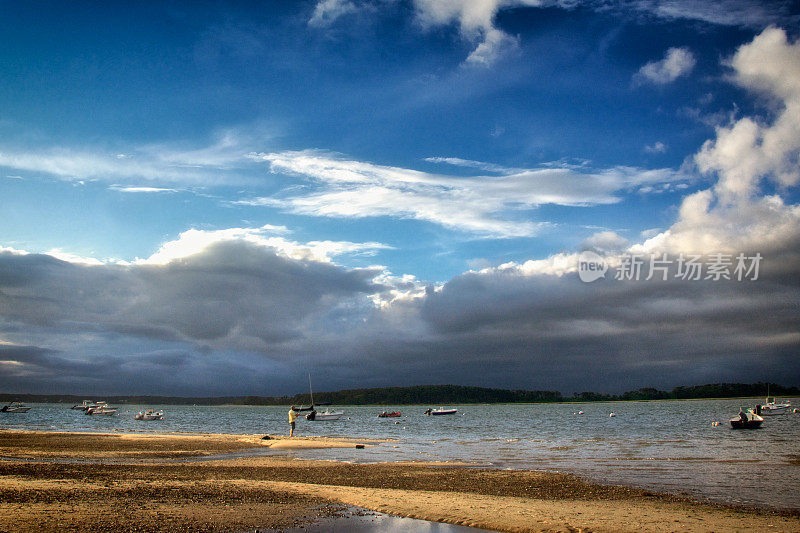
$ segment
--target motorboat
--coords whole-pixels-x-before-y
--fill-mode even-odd
[[[24,413],[30,410],[32,408],[27,406],[20,402],[11,402],[10,404],[3,406],[0,410],[0,412],[15,413]]]
[[[85,414],[90,415],[100,415],[111,416],[116,414],[118,407],[112,407],[105,403],[103,403],[93,407],[91,407],[86,410]]]
[[[402,417],[401,412],[397,411],[389,412],[383,411],[382,413],[377,416],[382,418],[389,417]]]
[[[150,409],[140,411],[133,417],[137,420],[147,421],[158,420],[163,420],[163,412]]]
[[[82,400],[84,401],[80,404],[76,404],[70,408],[76,410],[81,410],[86,411],[91,408],[95,408],[105,404],[107,402],[101,401]]]
[[[737,417],[732,418],[730,422],[732,429],[756,429],[760,428],[764,420],[765,419],[751,410],[744,411],[742,408]]]
[[[430,409],[430,408],[425,411],[425,414],[429,416],[444,415],[452,415],[457,413],[457,409],[441,409],[443,408],[435,409]]]
[[[791,411],[791,404],[789,400],[778,403],[774,397],[767,396],[764,404],[760,406],[760,414],[769,416],[774,415],[784,414]]]
[[[306,419],[310,421],[337,420],[344,415],[344,411],[338,411],[332,412],[328,410],[321,413],[313,409],[306,415]]]

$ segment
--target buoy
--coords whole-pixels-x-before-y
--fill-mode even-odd
[[[579,415],[585,414],[584,413],[583,411],[579,411],[578,414]]]

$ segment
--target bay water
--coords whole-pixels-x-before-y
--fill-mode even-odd
[[[298,416],[296,436],[321,436],[387,440],[375,447],[292,451],[274,451],[264,447],[248,454],[281,454],[295,457],[357,462],[412,461],[442,461],[505,469],[530,469],[574,473],[597,482],[626,485],[690,496],[697,499],[762,508],[800,510],[800,413],[766,417],[761,430],[732,430],[728,421],[744,406],[753,406],[758,400],[724,399],[718,400],[546,404],[456,405],[456,415],[424,416],[425,406],[335,406],[346,414],[338,421],[310,421]],[[121,405],[116,416],[88,416],[66,404],[30,404],[33,408],[26,414],[0,413],[0,429],[18,429],[77,432],[167,432],[282,435],[288,434],[287,406],[231,406]],[[145,407],[163,410],[166,418],[161,421],[137,421],[133,416]],[[383,410],[403,412],[401,418],[378,418]]]

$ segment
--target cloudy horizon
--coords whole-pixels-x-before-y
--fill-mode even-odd
[[[195,9],[180,2],[161,8],[158,24],[146,10],[122,11],[111,5],[90,13],[56,6],[47,15],[19,5],[3,23],[7,47],[0,57],[7,75],[0,106],[0,393],[276,396],[304,392],[310,373],[318,390],[450,383],[497,388],[607,393],[721,382],[771,382],[800,386],[800,46],[797,9],[787,2],[748,3],[730,0],[695,10],[686,2],[321,0]],[[605,267],[604,277],[587,274],[587,256]],[[67,39],[61,48],[42,38],[45,31]]]

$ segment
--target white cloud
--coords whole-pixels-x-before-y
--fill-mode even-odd
[[[789,24],[798,20],[797,13],[792,10],[791,3],[778,0],[764,0],[757,2],[746,0],[719,0],[712,2],[698,2],[694,0],[631,0],[622,2],[619,6],[625,9],[632,9],[653,14],[661,18],[670,19],[677,19],[698,20],[718,25],[761,29],[771,24]],[[607,3],[599,0],[591,3],[599,7],[607,7]]]
[[[370,254],[383,249],[392,249],[387,245],[375,242],[357,243],[342,241],[312,241],[308,243],[301,243],[277,236],[288,231],[285,227],[266,225],[258,228],[232,228],[211,231],[192,229],[181,233],[178,239],[164,243],[157,252],[145,259],[137,259],[134,263],[140,265],[164,265],[188,256],[201,253],[209,247],[219,243],[232,242],[243,242],[250,245],[271,250],[283,257],[295,260],[331,263],[334,257],[347,254]]]
[[[769,28],[739,49],[730,62],[737,82],[747,89],[763,92],[777,101],[779,112],[771,124],[756,118],[744,117],[727,127],[718,127],[715,138],[706,142],[694,158],[700,170],[718,178],[713,188],[695,193],[686,198],[680,208],[678,221],[668,231],[645,242],[643,246],[648,249],[661,248],[690,251],[714,249],[721,251],[750,251],[782,249],[800,242],[800,206],[787,204],[780,194],[758,195],[761,182],[768,180],[779,187],[794,187],[800,180],[800,55],[800,43],[788,43],[784,30]]]
[[[659,61],[649,62],[642,67],[637,74],[637,79],[644,81],[648,81],[655,84],[666,84],[675,81],[678,77],[688,75],[693,69],[696,63],[694,56],[688,48],[670,48],[667,52],[665,58]]]
[[[791,25],[800,23],[800,17],[788,2],[780,0],[766,0],[759,2],[747,0],[719,0],[712,2],[698,2],[694,0],[622,0],[611,2],[604,0],[413,0],[417,22],[424,28],[457,25],[462,38],[477,44],[465,60],[465,64],[488,66],[518,45],[519,38],[508,34],[496,25],[495,18],[500,11],[524,7],[537,8],[590,9],[607,14],[611,12],[622,18],[649,16],[670,20],[677,19],[699,20],[710,24],[761,29],[771,24]],[[383,7],[372,0],[318,0],[309,22],[310,26],[327,27],[345,15],[361,12],[380,13]],[[675,49],[674,57],[653,64],[640,77],[655,83],[668,83],[694,66],[692,54],[684,55],[685,49]]]
[[[248,182],[250,178],[245,176],[244,167],[251,161],[245,156],[252,151],[254,139],[227,129],[218,135],[214,142],[202,148],[187,148],[165,144],[151,144],[138,147],[129,154],[116,154],[97,148],[52,147],[34,151],[10,146],[0,146],[0,167],[22,171],[48,174],[57,178],[79,182],[86,180],[153,182],[204,185],[237,182]],[[129,192],[148,192],[130,190]]]
[[[178,192],[177,189],[168,188],[146,187],[129,187],[114,185],[108,188],[116,191],[130,193],[149,193],[172,192]]]
[[[466,59],[467,63],[486,66],[490,65],[506,51],[517,46],[517,38],[507,34],[494,25],[494,18],[501,8],[520,6],[539,6],[544,3],[537,0],[519,0],[507,2],[500,0],[414,0],[418,21],[425,27],[441,26],[457,23],[463,38],[479,43]]]
[[[772,123],[760,118],[744,117],[726,127],[718,127],[715,138],[706,142],[694,158],[699,169],[718,178],[713,187],[693,193],[683,199],[675,223],[664,231],[652,229],[641,232],[645,241],[627,247],[627,252],[638,253],[702,254],[723,253],[762,253],[769,256],[767,262],[774,271],[795,272],[800,263],[800,205],[788,203],[779,192],[760,194],[760,188],[765,179],[779,188],[787,189],[800,183],[800,42],[788,43],[784,30],[769,28],[739,49],[729,62],[734,71],[734,79],[744,88],[764,94],[775,100],[778,111]],[[495,269],[521,272],[526,275],[549,275],[562,276],[576,271],[578,254],[562,253],[545,259],[504,265]],[[607,259],[612,263],[619,260],[618,253],[625,250],[625,239],[605,230],[584,241],[583,247],[610,254]],[[654,191],[663,188],[664,184],[652,187]],[[683,188],[684,184],[677,184],[674,189]]]
[[[489,172],[506,173],[512,173],[521,171],[521,169],[515,169],[491,163],[484,162],[453,157],[429,157],[424,159],[425,161],[433,163],[449,164],[449,165],[473,168]]]
[[[85,265],[92,265],[96,266],[105,264],[104,262],[92,257],[84,257],[56,248],[46,251],[47,255],[69,263]]]
[[[317,4],[311,17],[308,22],[309,26],[322,27],[327,26],[333,23],[342,16],[356,12],[358,10],[351,0],[320,0]]]
[[[309,188],[301,193],[291,188],[286,198],[255,198],[239,200],[240,204],[279,207],[302,215],[360,218],[374,216],[389,216],[427,221],[480,236],[501,237],[517,237],[534,235],[547,222],[516,221],[513,213],[545,204],[575,206],[617,203],[621,194],[643,186],[674,181],[683,177],[670,169],[645,170],[629,167],[617,167],[593,172],[571,168],[517,169],[499,176],[455,177],[344,159],[319,151],[300,151],[263,154],[251,154],[253,158],[268,162],[272,171],[310,179]]]
[[[484,33],[483,39],[473,51],[467,56],[466,63],[471,64],[485,66],[490,66],[499,58],[510,50],[515,49],[518,45],[518,39],[496,28],[488,28]]]
[[[607,230],[596,233],[585,240],[581,245],[581,249],[586,250],[591,250],[601,254],[621,252],[627,249],[629,245],[629,240],[612,231]]]
[[[658,141],[652,145],[645,145],[645,152],[650,153],[664,153],[667,151],[667,147],[662,141]]]

